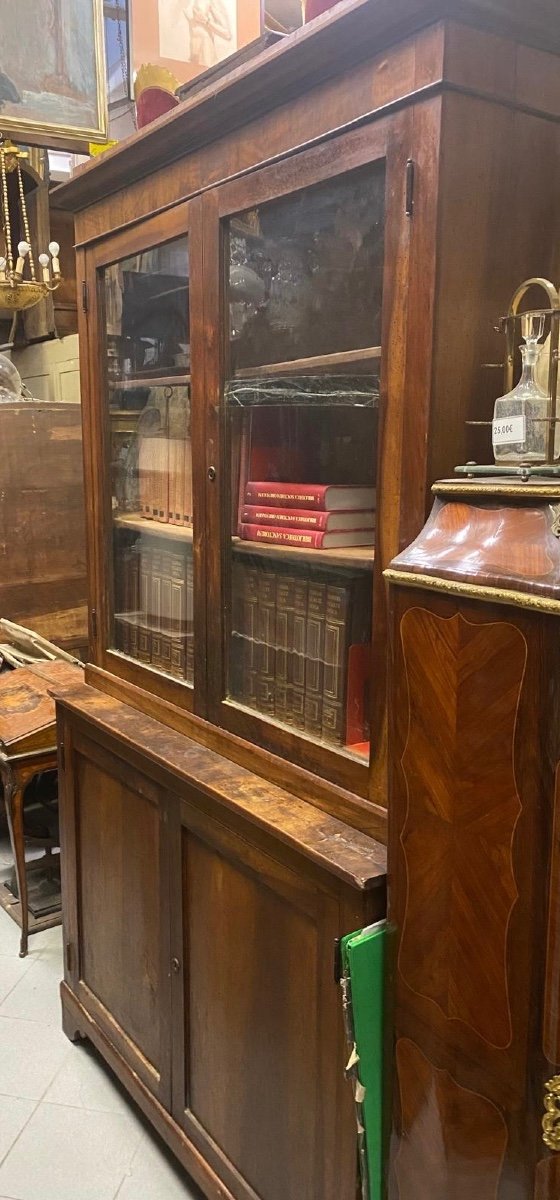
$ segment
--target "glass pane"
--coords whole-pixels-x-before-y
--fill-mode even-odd
[[[228,227],[230,350],[224,393],[225,434],[231,457],[231,540],[229,586],[229,698],[269,719],[362,760],[369,756],[369,707],[381,321],[385,174],[383,162],[232,217]]]
[[[104,271],[109,432],[112,491],[113,602],[110,646],[123,654],[188,683],[194,682],[192,525],[193,507],[191,435],[188,241],[185,237],[112,265]]]
[[[231,363],[232,371],[376,346],[380,343],[385,182],[383,166],[375,165],[242,213],[230,222],[229,303]]]

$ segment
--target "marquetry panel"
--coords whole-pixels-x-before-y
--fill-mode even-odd
[[[401,762],[408,795],[407,812],[400,838],[407,871],[407,899],[398,964],[401,977],[411,990],[432,1002],[447,1021],[460,1022],[488,1044],[505,1049],[513,1039],[507,967],[508,927],[518,895],[512,856],[513,839],[521,808],[515,777],[514,751],[517,711],[524,677],[527,649],[524,637],[513,625],[503,622],[473,624],[458,615],[445,619],[418,608],[407,611],[400,626],[408,692],[408,734]]]
[[[551,851],[546,971],[543,1041],[543,1048],[546,1059],[556,1066],[560,1064],[560,789],[559,773],[557,768],[554,801],[554,815]]]
[[[483,1096],[460,1086],[447,1071],[436,1069],[412,1041],[401,1038],[396,1049],[398,1083],[401,1103],[402,1134],[394,1166],[398,1197],[404,1200],[474,1200],[496,1200],[498,1187],[508,1138],[506,1125],[499,1109]]]
[[[560,1195],[560,1155],[556,1155],[543,1160],[537,1165],[535,1180],[534,1200],[557,1200]]]

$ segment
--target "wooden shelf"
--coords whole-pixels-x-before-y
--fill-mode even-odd
[[[235,551],[247,555],[257,555],[266,558],[280,559],[285,561],[306,562],[310,565],[327,565],[340,568],[356,568],[368,570],[373,570],[374,554],[374,547],[342,547],[334,549],[311,549],[246,541],[237,537],[232,537],[232,546]]]
[[[190,384],[191,378],[190,374],[182,373],[162,375],[157,374],[151,375],[146,375],[135,378],[127,378],[117,382],[111,380],[108,385],[110,391],[129,391],[143,388],[166,387],[182,386]]]
[[[268,364],[240,369],[234,372],[234,378],[247,379],[295,374],[311,373],[316,370],[327,373],[356,373],[356,368],[361,367],[360,373],[366,373],[366,367],[370,371],[376,369],[382,354],[381,346],[369,346],[361,349],[321,355],[284,362]]]
[[[113,524],[118,528],[128,529],[151,535],[191,544],[193,540],[193,526],[178,526],[145,518],[140,515],[118,515],[113,517]]]

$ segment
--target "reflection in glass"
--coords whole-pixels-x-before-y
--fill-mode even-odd
[[[374,555],[384,216],[384,166],[375,164],[233,217],[228,225],[229,270],[230,358],[224,393],[225,434],[231,457],[231,513],[230,606],[228,695],[238,703],[279,724],[361,759],[369,755],[369,729],[373,559]]]
[[[239,372],[247,368],[375,346],[380,343],[385,179],[384,166],[376,164],[252,210],[233,218],[230,224],[229,298],[232,372]]]
[[[125,655],[192,684],[194,671],[192,523],[193,509],[191,433],[188,239],[183,238],[112,265],[104,272],[110,461],[113,528],[113,616],[111,645]]]

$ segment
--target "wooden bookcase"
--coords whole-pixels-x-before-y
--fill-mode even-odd
[[[386,830],[386,604],[382,570],[422,527],[431,480],[477,454],[477,433],[465,421],[485,417],[500,386],[501,339],[494,326],[519,280],[533,274],[558,277],[555,228],[560,109],[555,52],[560,50],[548,0],[524,8],[499,0],[463,0],[459,24],[453,0],[351,0],[196,94],[181,107],[76,174],[57,194],[57,206],[75,213],[79,286],[92,649],[84,690],[61,699],[68,963],[63,995],[67,1029],[92,1036],[208,1193],[238,1200],[352,1200],[355,1186],[352,1098],[328,1072],[345,1057],[334,984],[326,985],[332,937],[382,913]],[[250,479],[264,483],[376,488],[375,545],[312,549],[240,539],[238,523]],[[228,1039],[247,1039],[257,1011],[269,1072],[289,1063],[274,1105],[250,1103],[259,1092],[259,1051],[254,1048],[229,1100],[215,1093],[213,1052],[198,1018],[201,995],[229,1077],[235,1072]],[[256,919],[260,951],[269,919],[283,948],[273,987],[267,965],[250,969],[239,1004],[225,1018],[214,994],[237,984]],[[272,999],[287,978],[303,999],[303,1025],[323,1030],[298,1065],[296,1009],[283,1025]],[[145,973],[131,960],[130,979],[115,973],[128,916],[147,955]],[[303,1137],[289,1173],[287,1148],[298,1110],[297,1089],[306,1095]],[[330,1119],[340,1131],[325,1174],[305,1172],[330,1140]],[[142,826],[130,858],[126,838],[137,812]],[[328,620],[343,649],[324,649]],[[220,924],[232,913],[234,929],[225,945]],[[177,461],[187,470],[189,487],[177,485]],[[208,919],[207,957],[196,939]],[[309,1092],[307,1067],[325,1086]]]

